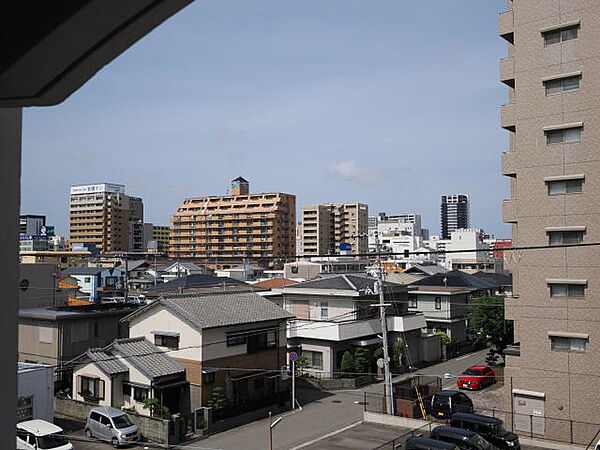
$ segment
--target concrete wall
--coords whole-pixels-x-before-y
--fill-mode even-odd
[[[26,319],[20,319],[18,331],[19,339],[19,361],[55,364],[58,362],[59,331],[57,323]],[[39,339],[50,338],[43,342]]]

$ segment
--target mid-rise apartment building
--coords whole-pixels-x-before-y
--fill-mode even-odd
[[[457,194],[447,195],[441,197],[441,235],[442,239],[450,239],[451,233],[459,229],[469,228],[470,222],[470,207],[468,195]]]
[[[42,234],[42,230],[46,224],[46,216],[42,215],[21,215],[19,223],[19,231],[20,235],[29,235],[38,236]]]
[[[507,41],[508,57],[500,61],[500,80],[509,87],[508,103],[501,108],[501,126],[510,133],[509,151],[502,155],[502,173],[510,180],[511,198],[503,203],[503,221],[512,224],[513,245],[519,247],[600,242],[600,206],[597,180],[600,175],[600,162],[597,157],[600,134],[600,100],[597,75],[600,71],[600,2],[530,0],[526,2],[507,0],[507,11],[500,15],[500,35]],[[508,254],[507,261],[514,273],[514,296],[506,302],[506,318],[514,321],[516,345],[507,352],[506,382],[508,407],[515,412],[537,416],[531,421],[515,421],[515,429],[540,435],[577,438],[581,427],[567,421],[600,422],[600,405],[595,394],[600,388],[600,331],[598,324],[600,317],[600,253],[597,247],[562,247],[555,249],[531,250]]]
[[[153,225],[152,232],[152,240],[156,241],[161,243],[161,245],[164,250],[168,250],[171,231],[171,227],[168,225]]]
[[[296,203],[294,195],[282,193],[264,193],[250,194],[249,183],[240,177],[232,182],[231,195],[186,198],[179,207],[172,218],[172,225],[169,247],[169,257],[180,259],[204,259],[219,266],[236,265],[246,257],[272,267],[284,265],[285,258],[295,254],[296,238],[295,234],[296,226],[295,213]]]
[[[141,198],[131,197],[125,194],[125,186],[120,184],[102,183],[98,184],[72,186],[70,192],[69,242],[72,247],[81,244],[85,246],[94,245],[101,253],[119,251],[142,251],[141,245],[143,229],[143,207]]]
[[[368,249],[368,205],[359,203],[350,203],[346,204],[327,204],[303,206],[301,227],[302,235],[303,255],[310,256],[333,254],[340,254],[340,244],[349,244],[351,253],[367,253]]]

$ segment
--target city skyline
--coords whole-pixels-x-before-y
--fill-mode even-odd
[[[299,207],[306,204],[359,202],[368,204],[371,212],[420,212],[433,235],[439,233],[439,197],[447,192],[464,192],[472,196],[473,225],[499,236],[508,236],[509,228],[501,222],[501,200],[507,197],[508,187],[498,174],[505,135],[500,131],[497,104],[505,102],[506,94],[497,82],[497,61],[505,52],[495,34],[495,18],[503,2],[486,4],[472,0],[462,2],[472,14],[467,28],[456,6],[424,1],[417,5],[397,5],[387,0],[374,9],[359,2],[306,3],[272,2],[250,6],[239,1],[235,8],[214,3],[194,3],[102,70],[78,92],[57,107],[24,111],[22,213],[45,214],[61,235],[67,232],[69,185],[107,181],[125,184],[131,194],[145,199],[147,222],[166,224],[181,200],[187,196],[223,195],[231,178],[240,174],[253,182],[255,192],[281,191],[296,195]],[[417,20],[425,21],[421,30],[409,25]]]

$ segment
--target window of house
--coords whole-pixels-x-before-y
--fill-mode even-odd
[[[324,319],[328,318],[328,302],[320,302],[320,314],[322,319]]]
[[[137,387],[133,387],[133,396],[135,401],[140,403],[144,401],[144,400],[148,398],[149,390],[148,388]]]
[[[99,378],[95,378],[84,376],[78,376],[79,394],[83,397],[93,399],[100,400],[104,399],[104,381]]]
[[[90,283],[91,281],[91,277],[85,277],[84,280],[85,283]]]
[[[575,26],[563,28],[546,32],[543,33],[544,41],[546,46],[568,41],[570,40],[577,39],[580,26],[576,24]]]
[[[579,89],[581,76],[577,75],[575,76],[565,77],[565,78],[549,80],[544,82],[545,91],[546,95],[551,95],[558,94],[563,92],[567,92]]]
[[[249,353],[253,353],[277,347],[277,334],[276,330],[270,330],[263,332],[247,335],[248,344],[247,351]]]
[[[548,145],[553,144],[576,142],[581,141],[581,137],[582,127],[576,127],[572,128],[568,128],[556,130],[549,130],[545,131],[547,143]]]
[[[203,384],[206,385],[210,385],[215,383],[215,373],[213,372],[209,372],[211,373],[203,373]]]
[[[583,179],[579,178],[581,179],[551,181],[547,182],[548,186],[548,195],[557,195],[577,193],[582,193]]]
[[[154,335],[155,345],[159,347],[166,347],[170,349],[179,349],[179,336],[165,335],[158,333]]]
[[[298,274],[298,266],[291,266],[291,273],[296,274]]]
[[[124,383],[123,382],[122,389],[123,396],[131,396],[132,387],[130,384]]]
[[[583,242],[584,231],[553,231],[548,233],[549,239],[549,245],[559,245],[574,244],[578,244]]]
[[[411,308],[417,308],[417,296],[415,295],[409,295],[408,298],[408,307]]]
[[[307,360],[308,367],[319,369],[323,369],[323,353],[316,351],[312,351],[302,350],[302,354]]]
[[[554,284],[550,284],[550,297],[585,297],[585,284],[568,284],[564,283],[556,284],[552,283]]]
[[[437,310],[441,310],[441,297],[435,297],[435,309]]]
[[[587,339],[584,338],[568,337],[550,336],[551,342],[551,346],[552,350],[560,351],[581,352],[585,352],[587,347]]]
[[[247,341],[247,336],[245,335],[229,335],[228,337],[227,335],[227,340],[226,345],[229,346],[241,345],[246,343]]]

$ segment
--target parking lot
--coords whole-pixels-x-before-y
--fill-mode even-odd
[[[351,450],[374,450],[381,446],[381,450],[394,450],[394,448],[402,448],[402,443],[411,436],[411,430],[403,428],[363,422],[353,427],[313,443],[309,446],[301,447],[302,450],[338,450],[342,449]],[[524,445],[522,445],[521,450],[543,450],[543,448]],[[405,434],[403,438],[396,441],[393,447],[391,441],[398,438]],[[428,437],[428,431],[422,433],[423,437]]]

